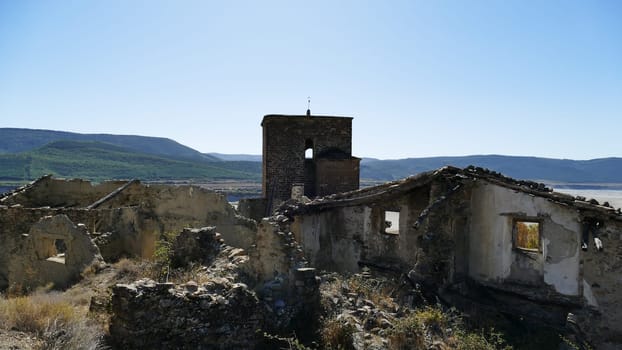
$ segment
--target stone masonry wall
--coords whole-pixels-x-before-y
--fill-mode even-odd
[[[171,283],[157,283],[151,280],[141,280],[129,285],[123,284],[117,285],[113,288],[112,309],[114,315],[110,328],[110,332],[120,349],[253,349],[257,342],[256,330],[261,329],[263,322],[261,305],[255,293],[242,283],[231,283],[228,279],[220,278],[199,286],[195,282],[176,286]]]
[[[339,153],[346,158],[351,158],[352,118],[348,117],[283,116],[269,115],[264,117],[262,124],[263,128],[263,196],[267,198],[272,197],[276,203],[290,198],[292,185],[296,183],[305,183],[305,149],[312,143],[314,158],[320,157],[324,154]],[[349,188],[354,189],[358,188],[358,182]]]

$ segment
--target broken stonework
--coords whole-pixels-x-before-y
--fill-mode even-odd
[[[290,334],[293,330],[301,338],[307,337],[305,333],[313,330],[309,323],[318,309],[319,301],[319,279],[314,268],[309,268],[301,248],[290,229],[290,221],[284,214],[269,218],[264,218],[257,227],[256,244],[249,252],[248,275],[258,282],[256,289],[267,311],[267,330],[274,333],[281,333]]]
[[[172,252],[171,257],[171,263],[173,267],[183,267],[188,266],[191,262],[195,262],[207,265],[211,262],[220,251],[223,243],[219,233],[217,233],[215,227],[203,227],[205,228],[195,229],[185,228],[174,241],[171,248]]]
[[[64,287],[79,278],[83,270],[90,265],[104,263],[96,245],[92,241],[84,225],[80,224],[76,225],[65,215],[57,215],[44,217],[32,226],[28,234],[22,235],[22,239],[16,247],[16,252],[9,264],[8,279],[9,285],[27,289],[53,282],[54,287]]]
[[[70,180],[56,179],[46,176],[24,187],[0,197],[0,291],[9,287],[9,265],[14,270],[22,269],[25,277],[32,275],[29,270],[37,270],[42,266],[19,266],[26,261],[20,255],[29,256],[30,252],[18,250],[25,247],[23,235],[28,233],[33,225],[44,216],[66,215],[73,223],[84,223],[99,247],[102,255],[107,262],[113,262],[123,257],[135,257],[149,259],[153,257],[157,242],[164,233],[181,231],[184,227],[217,226],[222,237],[228,244],[245,249],[249,249],[255,240],[256,222],[238,215],[222,194],[194,186],[147,185],[136,181],[114,181],[95,185],[83,180]],[[51,269],[58,270],[58,266],[52,265]],[[34,278],[21,277],[34,282]]]
[[[306,267],[293,236],[284,234],[281,230],[287,230],[287,224],[283,218],[264,221],[257,247],[252,248],[249,256],[245,254],[245,250],[225,245],[214,227],[206,227],[199,229],[184,229],[171,243],[171,268],[193,266],[195,272],[193,277],[202,282],[189,281],[181,284],[161,283],[145,280],[128,285],[118,285],[113,289],[111,335],[121,348],[157,348],[240,349],[253,348],[264,331],[274,334],[290,335],[294,331],[300,338],[313,336],[314,328],[309,323],[309,318],[314,316],[319,308],[319,280],[314,269]]]
[[[252,349],[258,341],[257,330],[262,328],[263,323],[261,306],[254,292],[243,283],[233,283],[226,279],[221,278],[199,286],[192,283],[188,286],[169,283],[157,283],[151,280],[141,280],[129,285],[120,284],[113,288],[112,310],[114,314],[109,331],[121,349]]]

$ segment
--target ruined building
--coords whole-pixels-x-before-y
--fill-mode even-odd
[[[514,180],[484,169],[471,167],[464,169],[446,167],[382,185],[328,196],[310,202],[285,205],[279,210],[292,222],[291,229],[311,265],[319,269],[354,273],[365,267],[406,274],[412,282],[432,291],[443,300],[475,314],[486,309],[544,322],[555,327],[563,327],[569,313],[576,315],[598,348],[615,349],[622,339],[622,281],[622,213],[608,205],[555,192],[538,183]]]
[[[263,128],[263,170],[262,191],[269,210],[281,202],[297,195],[296,190],[310,198],[358,189],[359,185],[359,167],[360,159],[352,156],[352,117],[312,116],[308,110],[307,115],[265,115],[261,124]]]
[[[95,184],[80,179],[66,180],[45,176],[24,187],[0,197],[0,291],[15,286],[27,288],[44,285],[51,282],[56,286],[65,286],[77,278],[84,267],[102,258],[109,263],[123,257],[152,258],[156,243],[163,233],[179,231],[187,227],[218,226],[219,231],[228,242],[236,247],[249,248],[254,242],[256,223],[238,215],[226,200],[224,195],[195,186],[146,185],[138,181],[111,181]]]

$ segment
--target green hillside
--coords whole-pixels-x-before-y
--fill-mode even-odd
[[[50,143],[63,140],[72,141],[89,141],[106,143],[119,146],[125,149],[140,153],[177,158],[191,159],[197,161],[220,161],[219,158],[209,155],[203,154],[193,149],[166,138],[129,135],[91,134],[83,134],[60,131],[31,129],[9,128],[0,128],[0,154],[12,154],[31,151],[44,146]]]
[[[110,179],[126,179],[135,178],[147,181],[180,180],[210,180],[225,179],[248,180],[259,180],[261,175],[260,164],[255,162],[221,162],[194,161],[179,159],[175,159],[149,154],[135,152],[119,146],[100,142],[56,141],[35,150],[14,154],[0,154],[0,182],[30,181],[46,174],[53,174],[58,177],[83,178],[98,181]]]

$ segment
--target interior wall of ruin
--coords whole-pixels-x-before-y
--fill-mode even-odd
[[[187,227],[193,227],[216,226],[218,231],[229,245],[248,249],[253,243],[256,228],[254,222],[236,214],[235,210],[227,201],[225,195],[195,186],[148,185],[136,183],[129,186],[121,192],[107,200],[98,207],[104,214],[100,219],[96,232],[113,232],[119,225],[115,223],[117,217],[126,229],[120,232],[136,233],[132,235],[125,235],[125,246],[134,247],[129,250],[143,257],[151,257],[155,248],[155,242],[163,232],[178,232]],[[119,212],[114,210],[128,207],[135,208],[130,210],[123,209]]]
[[[470,226],[468,259],[470,277],[476,280],[498,283],[509,281],[534,285],[545,283],[552,286],[561,294],[575,296],[581,294],[579,247],[581,226],[576,212],[555,204],[545,199],[484,182],[480,182],[472,191],[472,213]],[[540,253],[525,253],[513,246],[512,230],[514,218],[533,218],[541,221]]]
[[[1,204],[9,206],[19,204],[25,207],[32,208],[49,206],[50,207],[86,207],[126,183],[128,181],[108,181],[98,184],[94,184],[89,181],[80,179],[57,179],[47,176],[33,182],[32,187],[3,199]]]
[[[165,231],[178,231],[186,227],[216,226],[217,230],[228,245],[245,249],[249,249],[254,242],[256,229],[256,225],[253,221],[236,214],[235,210],[227,201],[225,195],[194,186],[175,186],[153,185],[149,187],[149,207],[153,208],[154,214],[162,221]]]
[[[406,193],[401,194],[389,199],[385,198],[358,205],[338,207],[320,211],[312,211],[296,216],[292,225],[294,231],[312,265],[322,269],[353,272],[359,271],[360,267],[359,263],[375,265],[398,269],[408,269],[416,264],[422,237],[427,233],[427,227],[418,229],[414,227],[421,213],[430,203],[430,186],[424,186]],[[399,233],[387,233],[385,215],[387,211],[399,212],[399,221],[392,224],[392,227],[399,227]]]
[[[371,229],[370,224],[371,209],[362,206],[357,207],[344,207],[326,211],[313,213],[295,217],[292,226],[292,230],[295,234],[296,238],[302,245],[305,255],[313,266],[318,268],[342,272],[354,272],[359,270],[358,263],[364,253],[364,245],[365,239]]]

